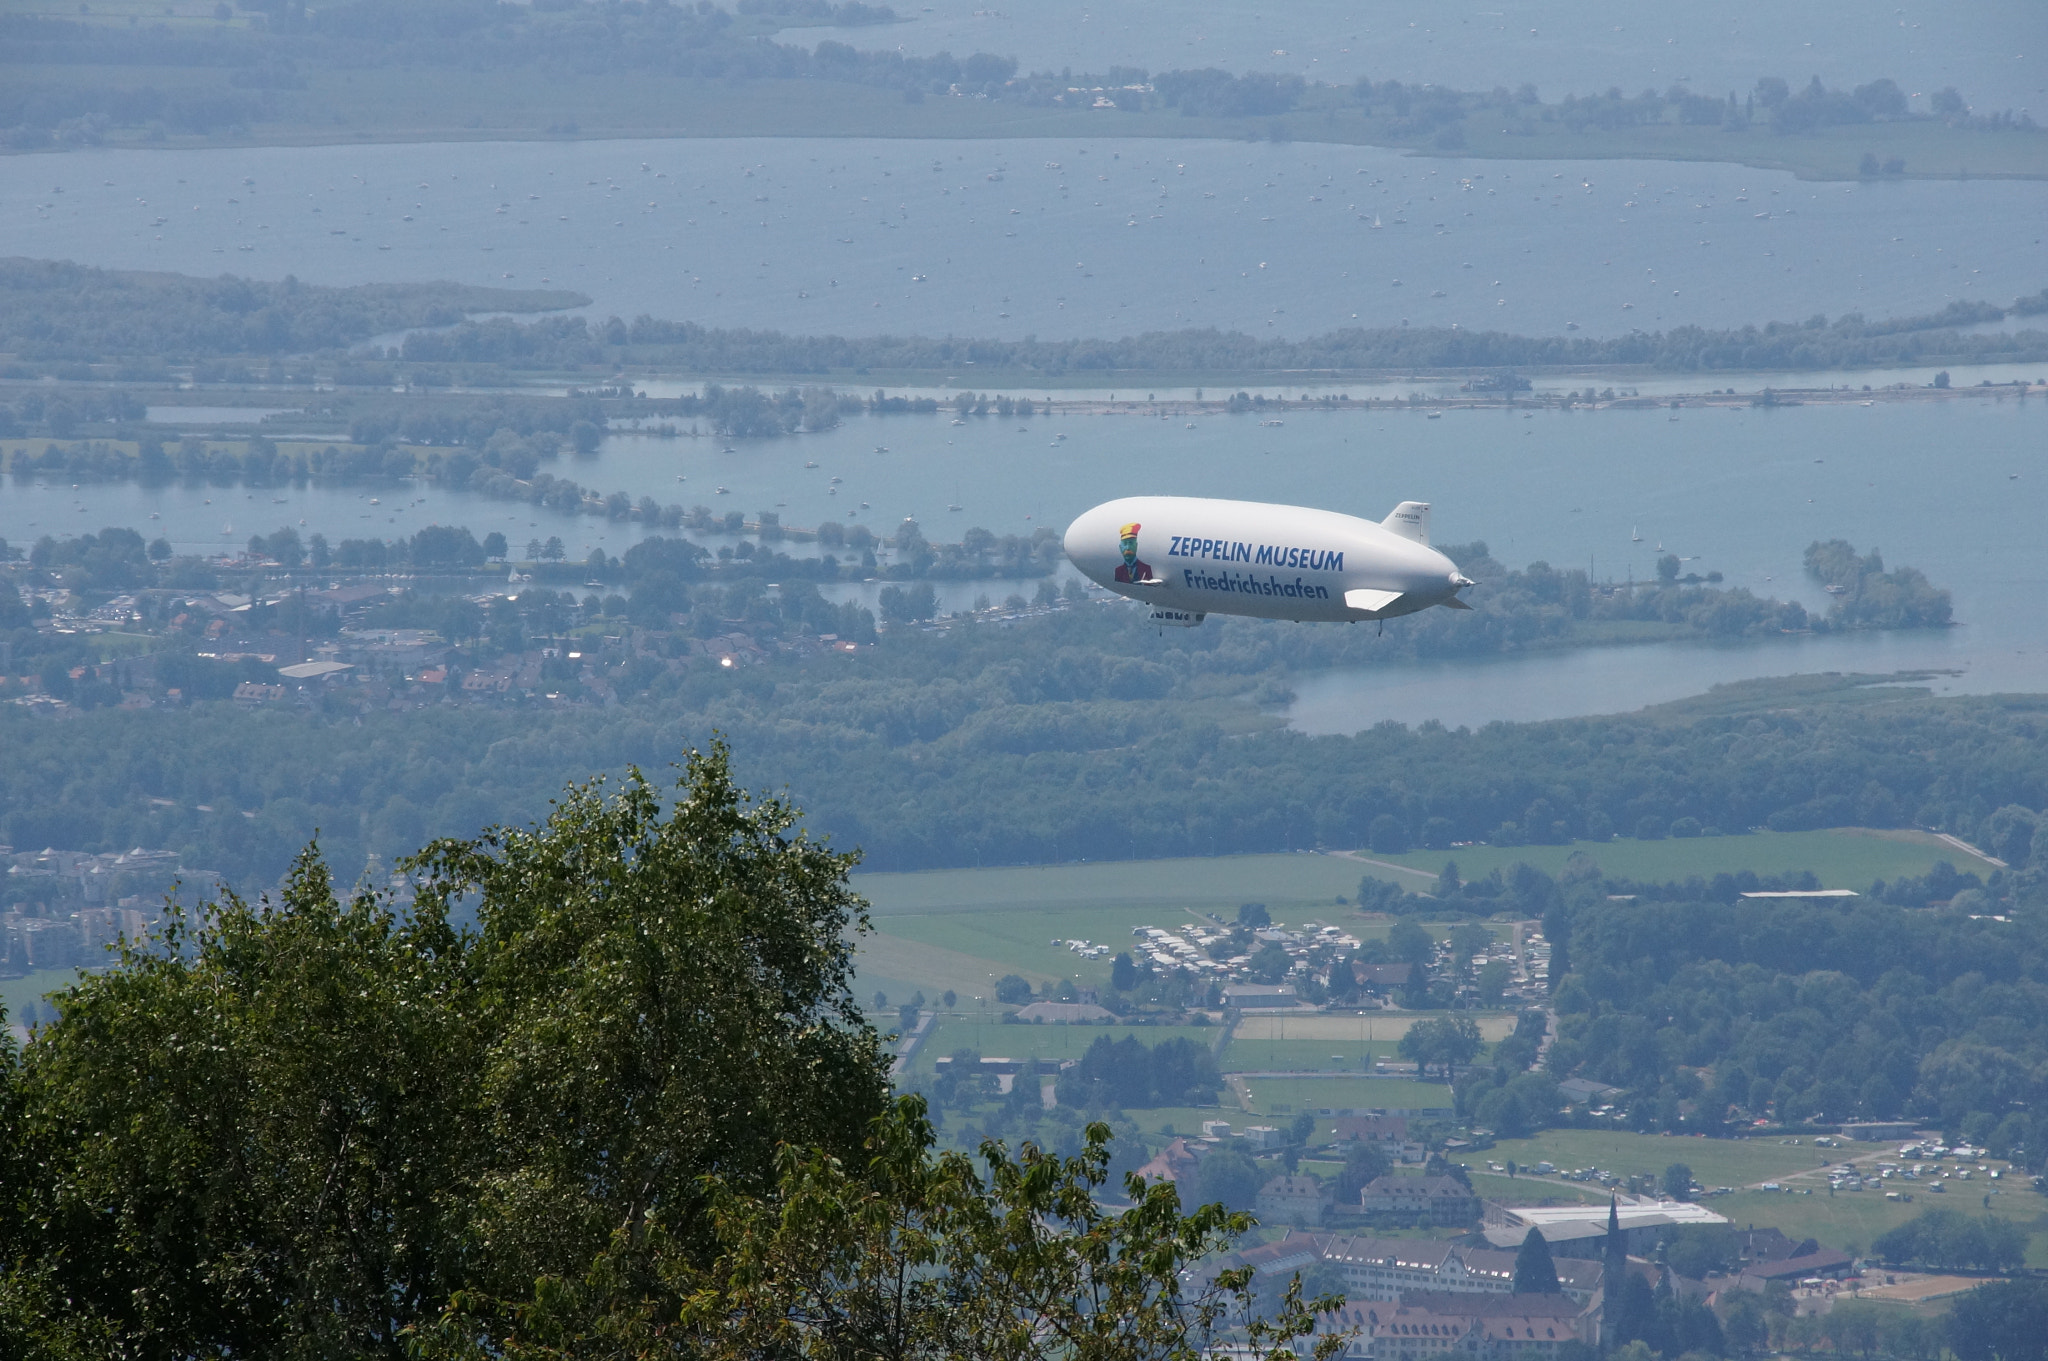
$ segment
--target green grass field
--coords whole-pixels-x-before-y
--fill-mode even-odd
[[[1484,1158],[1499,1158],[1490,1152],[1465,1159],[1475,1170],[1469,1174],[1474,1190],[1483,1198],[1505,1204],[1537,1206],[1584,1204],[1598,1207],[1604,1211],[1609,1199],[1607,1191],[1595,1185],[1566,1182],[1554,1177],[1511,1177],[1483,1172]]]
[[[1386,1108],[1448,1108],[1453,1104],[1450,1088],[1402,1079],[1367,1078],[1335,1075],[1324,1077],[1252,1078],[1242,1083],[1249,1096],[1249,1112],[1266,1117],[1289,1117],[1305,1111]]]
[[[1592,1166],[1624,1176],[1641,1173],[1661,1175],[1669,1165],[1682,1162],[1692,1169],[1695,1179],[1707,1187],[1722,1185],[1741,1187],[1820,1167],[1822,1159],[1838,1160],[1840,1152],[1814,1149],[1810,1144],[1788,1145],[1775,1140],[1715,1140],[1601,1131],[1550,1130],[1528,1140],[1502,1140],[1494,1148],[1466,1160],[1480,1168],[1488,1161],[1532,1166],[1547,1159],[1563,1171]],[[1577,1185],[1550,1176],[1516,1179],[1552,1189]]]
[[[1461,876],[1468,880],[1522,861],[1556,874],[1573,854],[1583,852],[1611,875],[1641,880],[1667,881],[1748,869],[1761,874],[1811,870],[1826,886],[1866,890],[1874,879],[1924,874],[1936,861],[1947,860],[1961,870],[1986,873],[1993,867],[1925,832],[1893,830],[1831,829],[1788,833],[1761,832],[1730,836],[1646,841],[1624,838],[1601,843],[1577,842],[1568,845],[1508,847],[1474,846],[1373,857],[1435,875],[1451,860],[1458,864]],[[1377,877],[1395,878],[1384,870]]]
[[[1225,1071],[1323,1071],[1364,1073],[1371,1058],[1397,1058],[1397,1041],[1377,1041],[1268,1039],[1248,1040],[1233,1038],[1220,1058]]]
[[[1867,1251],[1876,1237],[1931,1208],[1951,1209],[1969,1216],[1995,1214],[2018,1222],[2032,1234],[2027,1259],[2029,1266],[2048,1267],[2048,1203],[2021,1181],[1992,1197],[1990,1210],[1983,1208],[1983,1191],[1930,1195],[1916,1192],[1912,1203],[1887,1201],[1881,1191],[1842,1192],[1830,1197],[1822,1185],[1810,1195],[1751,1192],[1716,1198],[1707,1203],[1738,1225],[1774,1226],[1794,1239],[1812,1237],[1829,1246]]]
[[[880,988],[893,997],[920,990],[933,997],[950,988],[962,999],[992,996],[995,979],[1013,972],[1037,984],[1064,977],[1096,987],[1108,981],[1110,958],[1086,960],[1055,941],[1082,939],[1109,946],[1112,954],[1130,948],[1132,928],[1148,924],[1174,930],[1205,912],[1233,920],[1242,902],[1263,901],[1278,922],[1342,922],[1355,934],[1384,933],[1385,924],[1368,924],[1335,901],[1356,891],[1358,871],[1342,859],[1313,855],[1260,855],[855,876],[855,888],[870,900],[876,932],[861,944],[860,967],[862,994]]]
[[[1365,918],[1335,900],[1354,896],[1362,876],[1397,879],[1410,889],[1426,889],[1448,860],[1468,879],[1524,861],[1554,874],[1580,851],[1617,876],[1662,881],[1749,869],[1763,874],[1811,870],[1828,886],[1866,890],[1874,879],[1923,874],[1940,859],[1982,873],[1990,866],[1924,832],[1835,829],[1656,841],[1625,839],[1558,846],[1472,847],[1391,855],[1276,854],[857,875],[854,884],[871,902],[877,932],[861,944],[860,965],[862,994],[878,989],[901,1001],[920,989],[932,998],[950,988],[963,999],[991,996],[996,978],[1014,972],[1038,984],[1063,977],[1099,987],[1108,977],[1110,959],[1085,960],[1055,941],[1083,939],[1124,951],[1136,925],[1174,928],[1203,913],[1233,920],[1240,903],[1263,902],[1276,921],[1296,926],[1310,920],[1338,925],[1361,938],[1384,933],[1389,923]]]

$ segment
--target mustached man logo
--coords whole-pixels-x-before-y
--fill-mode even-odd
[[[1151,567],[1137,557],[1137,542],[1141,524],[1136,521],[1123,525],[1119,532],[1121,561],[1114,571],[1114,581],[1127,584],[1155,580]]]

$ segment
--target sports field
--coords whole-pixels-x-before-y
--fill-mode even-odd
[[[1367,1072],[1369,1060],[1398,1057],[1398,1043],[1411,1024],[1423,1017],[1402,1013],[1351,1014],[1263,1015],[1242,1018],[1220,1060],[1225,1071],[1282,1071]],[[1476,1017],[1482,1037],[1490,1043],[1506,1037],[1514,1029],[1515,1017],[1505,1015]]]
[[[1115,1041],[1130,1036],[1151,1047],[1177,1037],[1187,1037],[1206,1048],[1214,1044],[1221,1032],[1215,1027],[1048,1025],[1000,1024],[994,1008],[987,1014],[943,1014],[922,1044],[911,1066],[911,1073],[932,1073],[936,1059],[962,1049],[973,1049],[984,1057],[1033,1058],[1054,1062],[1079,1058],[1093,1042],[1105,1036]]]
[[[1451,1108],[1452,1092],[1447,1086],[1400,1079],[1369,1078],[1335,1074],[1327,1076],[1256,1077],[1233,1080],[1230,1088],[1241,1093],[1242,1108],[1264,1117],[1289,1117],[1304,1112],[1390,1108],[1407,1109]]]

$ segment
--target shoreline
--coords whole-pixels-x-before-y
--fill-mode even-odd
[[[1057,139],[1265,142],[1368,148],[1441,161],[1630,161],[1735,165],[1816,183],[1997,180],[2048,181],[2048,137],[2029,131],[1959,134],[1987,138],[2040,138],[2039,146],[1985,145],[1986,156],[1973,165],[1967,155],[1930,165],[1909,156],[1904,171],[1870,175],[1855,164],[1865,145],[1891,139],[1863,128],[1837,128],[1794,136],[1744,131],[1742,145],[1712,145],[1710,132],[1662,124],[1636,129],[1524,137],[1475,131],[1464,146],[1446,149],[1411,136],[1390,135],[1362,119],[1334,120],[1298,111],[1252,121],[1149,113],[1121,113],[1112,119],[1090,111],[994,105],[970,106],[965,120],[947,123],[922,112],[932,105],[873,109],[863,86],[842,110],[828,107],[810,119],[777,109],[757,123],[744,108],[694,110],[701,118],[688,124],[595,127],[570,131],[511,126],[442,125],[375,129],[305,125],[240,135],[107,138],[98,144],[0,148],[0,157],[29,157],[90,151],[155,152],[453,144],[759,140],[1021,141]],[[1922,157],[1935,153],[1928,134],[1910,135]]]
[[[662,407],[696,384],[823,387],[850,394],[885,389],[891,397],[932,396],[941,403],[938,412],[873,414],[941,416],[960,413],[954,404],[964,395],[1030,400],[1043,415],[1215,415],[1266,412],[1448,410],[1641,410],[1665,408],[1770,409],[1789,406],[2026,399],[2048,395],[2048,362],[1980,367],[2039,369],[2037,377],[1957,382],[1947,387],[1905,382],[1796,385],[1767,382],[1756,386],[1640,392],[1640,383],[1668,376],[1583,369],[1540,375],[1554,383],[1588,384],[1584,391],[1449,391],[1361,397],[1330,391],[1332,387],[1425,386],[1440,388],[1472,382],[1473,371],[1336,376],[1324,370],[1204,380],[1189,393],[1190,377],[1181,375],[1118,374],[1113,378],[1152,388],[1144,398],[1119,398],[1101,381],[1062,399],[1059,388],[1018,375],[993,375],[969,385],[956,377],[859,375],[694,375],[663,372],[619,373],[611,381],[674,387],[678,391],[627,398],[646,409],[608,427],[608,435],[637,434],[677,438],[727,438],[706,430],[693,433],[643,428],[636,423],[668,417]],[[283,401],[354,396],[424,400],[496,395],[567,399],[560,376],[544,376],[532,384],[345,390],[329,385],[240,385],[159,387],[110,379],[58,385],[135,392],[155,407],[275,409]],[[127,423],[124,428],[185,435],[239,425],[215,438],[232,441],[257,435],[294,441],[327,439],[322,434],[262,428],[263,423],[203,421]],[[51,386],[38,379],[0,379],[0,389],[46,390]],[[1249,403],[1209,393],[1215,386],[1241,388],[1252,395]],[[0,441],[2,449],[38,438],[19,435]],[[293,411],[274,421],[303,424],[303,413]],[[110,430],[92,437],[125,442]],[[1294,398],[1279,394],[1309,388]]]

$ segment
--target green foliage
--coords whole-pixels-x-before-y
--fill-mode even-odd
[[[1140,980],[1138,969],[1128,952],[1119,952],[1112,961],[1111,987],[1118,992],[1127,992],[1137,987]]]
[[[1851,703],[1770,695],[1752,712],[1652,713],[1451,730],[1432,725],[1311,738],[1264,724],[1222,696],[1250,692],[1271,669],[1378,664],[1367,654],[1440,655],[1457,640],[1434,623],[1386,636],[1239,621],[1158,639],[1117,609],[1074,607],[1004,626],[892,631],[882,645],[827,657],[777,656],[754,667],[665,666],[621,705],[563,710],[463,708],[397,713],[349,706],[256,716],[220,705],[143,713],[100,709],[55,726],[0,705],[0,839],[89,850],[166,845],[236,881],[275,882],[312,829],[350,874],[371,850],[391,856],[413,843],[383,833],[376,811],[403,797],[431,836],[540,815],[561,779],[655,761],[718,730],[730,734],[754,778],[789,782],[821,827],[863,845],[872,866],[900,869],[1358,846],[1382,813],[1418,827],[1441,819],[1459,840],[1483,839],[1542,800],[1570,831],[1690,816],[1713,828],[1928,825],[1971,839],[1992,809],[2048,805],[2048,775],[2038,758],[2038,703],[2010,697]],[[762,642],[827,631],[853,639],[866,616],[784,576],[779,595],[741,572],[657,584],[659,567],[629,582],[650,611],[680,602],[683,638],[727,633],[736,617]],[[574,596],[537,583],[485,614],[477,661],[555,640],[594,621]],[[1454,899],[1394,898],[1402,912],[1543,916],[1553,946],[1573,947],[1548,918],[1559,886],[1537,870],[1466,880]],[[366,622],[377,627],[463,628],[446,597],[389,597]],[[97,664],[81,637],[22,629],[12,635],[16,663]],[[1675,900],[1733,902],[1747,883],[1732,875],[1709,884],[1657,886]],[[216,818],[197,809],[230,799],[257,819]]]
[[[1221,1082],[1215,1058],[1207,1047],[1185,1037],[1174,1037],[1150,1048],[1131,1034],[1117,1040],[1105,1035],[1096,1038],[1076,1064],[1059,1075],[1057,1093],[1060,1105],[1083,1109],[1108,1109],[1206,1105],[1213,1102]]]
[[[1668,1200],[1688,1201],[1692,1198],[1693,1174],[1691,1168],[1683,1163],[1672,1163],[1666,1167],[1661,1180],[1662,1192]]]
[[[1653,1291],[1644,1276],[1630,1269],[1623,1278],[1620,1289],[1607,1294],[1602,1329],[1602,1341],[1615,1348],[1610,1354],[1618,1359],[1632,1355],[1674,1357],[1696,1352],[1717,1356],[1726,1354],[1726,1341],[1719,1317],[1699,1298],[1681,1298],[1666,1290]],[[1645,1349],[1640,1353],[1631,1353],[1632,1346]]]
[[[1344,1165],[1334,1185],[1334,1197],[1339,1204],[1354,1208],[1360,1204],[1360,1193],[1368,1184],[1392,1170],[1392,1163],[1386,1152],[1375,1142],[1363,1140],[1351,1140],[1344,1145]]]
[[[1425,927],[1410,919],[1394,923],[1386,938],[1388,951],[1398,960],[1420,967],[1426,966],[1433,959],[1436,943]]]
[[[1684,1225],[1672,1230],[1664,1242],[1664,1261],[1675,1271],[1694,1280],[1733,1269],[1739,1263],[1739,1250],[1732,1227],[1725,1225]]]
[[[2032,1279],[1989,1283],[1957,1299],[1947,1318],[1946,1339],[1959,1361],[2037,1361],[2048,1352],[2048,1282]]]
[[[529,312],[579,306],[589,300],[564,290],[521,291],[452,284],[374,284],[339,287],[304,284],[291,277],[275,284],[224,275],[210,280],[174,274],[105,270],[64,262],[0,258],[0,349],[31,359],[91,360],[114,356],[202,356],[294,353],[347,347],[379,334],[415,327],[451,325],[473,312]]]
[[[1460,1111],[1482,1126],[1505,1138],[1522,1138],[1553,1123],[1562,1102],[1555,1078],[1548,1073],[1517,1071],[1508,1064],[1471,1070],[1453,1091]]]
[[[2038,981],[2046,939],[2037,920],[2007,921],[1868,903],[1852,906],[1613,902],[1592,885],[1569,930],[1574,972],[1558,988],[1559,1034],[1547,1064],[1558,1077],[1578,1074],[1631,1089],[1630,1118],[1641,1128],[1716,1130],[1729,1110],[1784,1120],[1890,1118],[1909,1112],[1952,1129],[1981,1123],[1986,1137],[2011,1113],[2016,1126],[1999,1135],[2002,1145],[2047,1148],[2024,1109],[2034,1098],[2037,1066],[2048,1053]],[[1711,1068],[1711,1079],[1678,1070]]]
[[[696,1252],[714,1240],[700,1177],[753,1193],[772,1187],[779,1142],[853,1155],[883,1096],[878,1045],[848,995],[852,934],[866,919],[844,880],[852,861],[790,835],[793,813],[773,800],[749,807],[719,750],[692,758],[664,816],[660,794],[635,773],[613,797],[600,784],[571,789],[544,826],[433,845],[408,867],[418,894],[407,913],[367,891],[339,900],[314,849],[304,852],[277,901],[253,907],[232,896],[197,918],[174,912],[162,937],[58,996],[59,1019],[6,1068],[5,1258],[24,1267],[9,1289],[61,1304],[46,1330],[109,1337],[156,1354],[397,1355],[403,1329],[430,1324],[460,1291],[524,1301],[540,1278],[578,1279],[598,1261],[644,1273],[671,1244]]]
[[[556,370],[572,366],[629,364],[711,375],[950,372],[967,352],[983,367],[1030,373],[1459,369],[1510,369],[1515,366],[1633,367],[1672,372],[1870,367],[1921,362],[1932,355],[1963,362],[2040,358],[2048,349],[2042,333],[1959,330],[2040,310],[2031,298],[2010,307],[1963,301],[1928,315],[1872,321],[1859,314],[1720,330],[1692,327],[1615,337],[1538,337],[1434,327],[1347,328],[1315,337],[1288,339],[1203,330],[1052,341],[904,337],[795,336],[640,317],[463,320],[476,312],[541,312],[576,306],[586,300],[565,291],[517,291],[441,283],[346,287],[102,270],[57,261],[0,261],[0,348],[31,360],[222,359],[338,350],[379,334],[419,327],[392,356],[446,384],[449,365]],[[828,428],[863,400],[814,387],[716,386],[651,408],[704,419],[721,434],[740,438]],[[389,364],[338,359],[331,375],[348,387],[390,383]],[[933,401],[877,395],[871,411],[937,410]],[[1016,410],[1011,398],[972,402],[975,414]],[[17,416],[31,423],[46,419],[41,402]]]
[[[986,1175],[958,1152],[936,1155],[918,1100],[907,1097],[875,1124],[864,1162],[844,1164],[796,1149],[786,1149],[773,1195],[737,1195],[715,1180],[710,1184],[719,1249],[708,1268],[673,1250],[662,1257],[659,1279],[640,1289],[620,1270],[537,1291],[538,1305],[521,1309],[515,1357],[583,1356],[593,1324],[612,1336],[621,1355],[683,1350],[720,1361],[775,1355],[831,1361],[854,1356],[914,1360],[968,1355],[1015,1361],[1044,1356],[1049,1343],[1076,1361],[1196,1361],[1249,1309],[1252,1272],[1238,1268],[1190,1289],[1187,1269],[1244,1233],[1251,1221],[1214,1203],[1184,1214],[1171,1184],[1125,1183],[1134,1208],[1110,1214],[1095,1199],[1108,1174],[1110,1129],[1091,1124],[1078,1155],[1058,1158],[1027,1144],[1014,1156],[996,1142],[981,1146]],[[1341,1299],[1304,1301],[1296,1278],[1271,1317],[1251,1322],[1244,1336],[1257,1361],[1291,1361],[1323,1312]],[[1344,1346],[1345,1334],[1334,1329],[1299,1354],[1326,1361]],[[455,1316],[446,1332],[461,1337],[465,1318]]]
[[[1196,1197],[1203,1202],[1215,1202],[1234,1210],[1248,1210],[1254,1205],[1259,1190],[1266,1178],[1250,1157],[1234,1148],[1222,1147],[1205,1154],[1196,1168]]]
[[[1455,1081],[1457,1066],[1472,1062],[1483,1047],[1478,1025],[1469,1015],[1457,1014],[1416,1020],[1410,1025],[1399,1042],[1399,1053],[1419,1065],[1421,1075],[1426,1075],[1429,1068],[1435,1066],[1441,1068],[1445,1081]]]
[[[1804,559],[1807,572],[1837,596],[1828,619],[1841,627],[1940,627],[1951,623],[1952,607],[1949,592],[1935,589],[1918,570],[1908,567],[1887,573],[1880,555],[1875,549],[1866,557],[1859,557],[1852,545],[1840,539],[1810,544]]]
[[[1859,314],[1713,330],[1693,326],[1614,337],[1537,337],[1436,327],[1345,328],[1318,336],[1290,339],[1204,329],[1152,332],[1115,339],[1016,340],[903,337],[791,336],[773,332],[723,329],[645,317],[596,323],[580,317],[481,321],[408,337],[403,354],[412,363],[498,363],[517,368],[555,369],[566,365],[626,363],[708,374],[950,371],[964,350],[986,368],[1038,374],[1336,371],[1641,366],[1651,371],[1679,372],[1870,367],[1952,356],[1964,362],[2040,356],[2048,351],[2044,333],[1984,334],[1957,329],[2006,315],[1998,306],[1968,303],[1929,315],[1873,321]]]
[[[141,535],[132,530],[110,527],[99,532],[60,540],[46,535],[39,539],[29,552],[29,563],[75,589],[106,592],[129,590],[148,584],[154,575]]]
[[[1872,1244],[1872,1254],[1886,1261],[1945,1269],[2005,1271],[2018,1267],[2024,1260],[2030,1234],[2011,1221],[1994,1216],[1975,1218],[1944,1208],[1934,1208],[1879,1236]]]
[[[1516,1253],[1512,1289],[1513,1294],[1559,1294],[1562,1290],[1547,1243],[1539,1229],[1531,1227]]]

